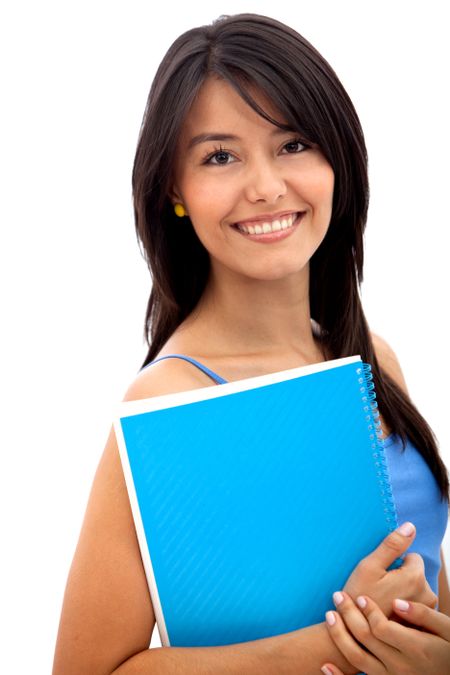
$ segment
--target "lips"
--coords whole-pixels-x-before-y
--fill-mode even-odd
[[[276,221],[282,221],[287,219],[294,215],[294,222],[296,222],[300,216],[305,215],[306,211],[295,212],[291,211],[280,216],[276,217],[260,219],[261,220],[250,220],[240,221],[231,225],[232,227],[241,231],[239,225],[250,226],[254,227],[257,225],[261,226],[265,223],[271,224]]]
[[[266,244],[275,243],[284,239],[290,236],[295,232],[305,216],[306,212],[301,212],[295,218],[290,226],[276,230],[265,232],[264,231],[258,234],[254,234],[244,231],[242,224],[233,228],[239,236],[242,236],[248,241],[258,242]],[[292,215],[289,220],[293,219]]]
[[[238,229],[238,225],[243,224],[247,226],[250,225],[261,225],[266,222],[271,224],[273,222],[277,220],[280,221],[285,219],[294,214],[296,218],[301,214],[305,213],[305,211],[296,212],[290,211],[282,214],[278,216],[266,217],[261,217],[253,219],[249,219],[232,224],[232,228],[233,227]]]

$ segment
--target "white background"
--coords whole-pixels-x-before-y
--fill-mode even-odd
[[[448,37],[443,2],[311,2],[215,2],[202,3],[93,2],[17,2],[3,13],[0,40],[2,70],[0,144],[1,180],[2,400],[3,460],[1,502],[3,540],[1,606],[7,622],[2,659],[3,673],[50,673],[63,592],[94,472],[105,443],[116,407],[146,356],[142,325],[151,282],[135,238],[131,201],[131,169],[142,114],[155,68],[179,33],[223,15],[249,11],[274,16],[302,33],[330,62],[352,98],[364,128],[370,161],[371,201],[366,239],[366,259],[363,301],[370,328],[390,342],[400,360],[412,399],[436,432],[446,464],[450,465],[450,439],[446,387],[448,380],[448,253],[447,248],[449,177]],[[444,549],[450,561],[448,532]]]

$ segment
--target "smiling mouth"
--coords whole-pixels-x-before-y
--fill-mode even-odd
[[[289,229],[295,225],[299,219],[305,212],[301,212],[292,213],[279,219],[275,219],[271,221],[265,221],[249,223],[236,223],[231,226],[238,230],[242,233],[249,235],[263,235],[283,231]]]

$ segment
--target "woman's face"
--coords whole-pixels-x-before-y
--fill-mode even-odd
[[[263,118],[244,102],[227,82],[213,77],[205,81],[183,125],[176,155],[173,188],[170,195],[173,203],[179,202],[183,204],[198,237],[210,254],[211,264],[217,274],[223,266],[235,273],[258,279],[274,280],[300,272],[323,240],[331,220],[334,179],[333,169],[317,147],[310,148],[298,141],[298,134],[280,129]],[[301,212],[305,213],[292,226],[256,240],[236,227],[237,223],[262,230],[284,228]],[[277,121],[286,122],[263,95],[252,93],[259,105]],[[198,137],[222,135],[230,138],[213,140]],[[181,219],[178,226],[187,226]],[[290,220],[286,214],[294,214]]]

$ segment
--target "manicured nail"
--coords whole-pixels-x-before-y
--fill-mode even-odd
[[[321,669],[322,673],[324,673],[324,675],[333,675],[333,672],[326,666],[322,666]]]
[[[397,530],[401,535],[406,536],[410,536],[414,533],[415,529],[414,525],[410,522],[404,522]]]
[[[394,599],[394,604],[396,608],[397,609],[401,611],[408,611],[409,607],[410,606],[408,602],[401,599]]]
[[[337,592],[333,593],[333,600],[336,606],[337,606],[344,600],[344,596],[340,592]]]
[[[358,598],[357,596],[356,602],[360,608],[364,609],[367,605],[367,601],[366,600],[363,596],[359,596]]]
[[[331,626],[332,626],[335,624],[336,620],[333,612],[332,611],[328,611],[325,616],[326,618],[327,623]]]

